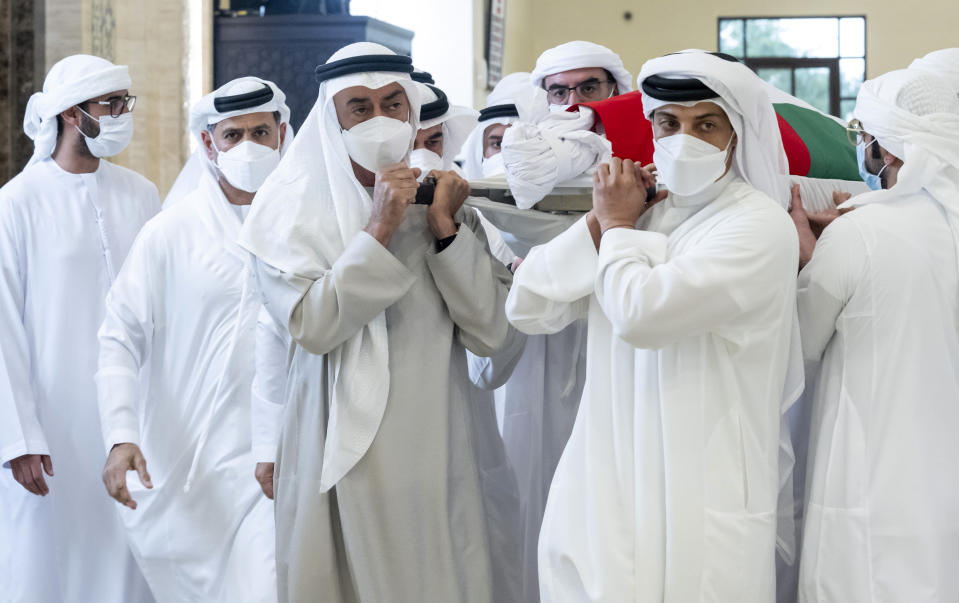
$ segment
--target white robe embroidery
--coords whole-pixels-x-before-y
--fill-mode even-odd
[[[97,378],[107,447],[126,441],[140,445],[155,487],[147,491],[135,473],[128,473],[127,485],[139,508],[122,514],[134,553],[159,601],[276,601],[272,502],[263,496],[253,474],[255,462],[251,452],[251,384],[254,362],[254,327],[259,308],[249,255],[235,244],[241,223],[213,177],[204,171],[199,188],[181,202],[165,210],[144,227],[108,297],[106,318],[100,332],[100,368]],[[197,463],[189,491],[184,491],[193,461]]]
[[[102,160],[93,174],[71,174],[62,170],[51,158],[30,166],[0,190],[0,350],[11,382],[12,396],[0,394],[0,418],[19,422],[21,437],[0,442],[3,464],[23,454],[50,454],[56,476],[46,478],[50,487],[50,520],[55,551],[46,551],[39,566],[58,576],[63,601],[75,600],[80,592],[87,601],[132,603],[153,600],[129,550],[113,502],[105,493],[101,478],[105,457],[96,404],[96,331],[103,318],[106,294],[140,227],[160,209],[156,188],[139,174]]]
[[[795,230],[782,208],[738,178],[729,174],[710,188],[711,200],[694,207],[679,206],[673,197],[651,209],[639,224],[647,230],[614,230],[605,234],[598,255],[583,219],[551,242],[532,251],[517,273],[506,308],[512,322],[529,333],[555,332],[577,318],[588,317],[587,378],[579,413],[550,490],[539,546],[541,597],[547,603],[574,601],[767,602],[773,601],[781,410],[792,341],[797,244]]]

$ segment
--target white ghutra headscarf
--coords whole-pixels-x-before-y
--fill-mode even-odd
[[[132,84],[127,66],[114,64],[105,59],[90,55],[77,54],[60,60],[52,67],[45,78],[42,91],[34,93],[27,103],[23,124],[24,131],[34,142],[34,152],[28,165],[51,156],[56,146],[57,138],[57,115],[75,105],[111,92],[128,89]]]
[[[289,122],[291,112],[285,101],[285,95],[275,83],[252,76],[247,76],[232,80],[198,100],[191,109],[189,120],[189,130],[197,140],[198,145],[184,166],[162,204],[164,208],[171,206],[194,191],[199,186],[204,169],[216,176],[216,170],[206,154],[203,144],[202,133],[208,126],[230,118],[260,112],[280,112],[280,123],[288,124],[284,140],[279,150],[282,156],[291,145],[295,135]],[[220,113],[216,108],[216,99],[246,94],[263,88],[268,85],[273,92],[272,98],[259,105]]]
[[[649,60],[643,66],[638,77],[639,88],[643,88],[643,82],[652,76],[670,79],[697,79],[720,97],[707,99],[723,108],[737,135],[738,141],[734,155],[733,168],[737,174],[750,184],[784,206],[789,202],[789,190],[783,178],[789,173],[788,162],[783,145],[776,115],[763,82],[753,71],[738,61],[731,61],[695,48]],[[692,106],[701,101],[687,101],[665,100],[653,97],[644,90],[642,98],[643,108],[648,118],[658,108],[668,104]]]

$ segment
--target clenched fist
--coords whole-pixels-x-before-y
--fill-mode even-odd
[[[592,213],[599,226],[601,233],[613,228],[620,227],[634,228],[639,218],[650,205],[666,197],[666,191],[661,191],[649,205],[646,201],[647,192],[646,188],[655,182],[652,173],[629,159],[623,160],[614,157],[610,164],[601,164],[594,174],[593,205]]]
[[[437,239],[443,239],[455,235],[457,231],[454,217],[459,210],[470,193],[469,183],[455,172],[434,170],[430,173],[436,180],[434,196],[428,212],[428,221],[432,232]]]
[[[391,236],[403,221],[407,206],[415,200],[415,196],[418,186],[417,179],[421,171],[417,168],[410,168],[404,163],[398,163],[387,167],[376,173],[373,195],[372,212],[371,217],[365,230],[384,246],[388,246]]]

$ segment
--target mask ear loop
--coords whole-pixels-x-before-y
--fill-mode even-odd
[[[877,178],[882,176],[881,175],[890,164],[884,162],[883,167],[875,175]],[[864,151],[871,145],[876,142],[877,142],[877,138],[873,137],[871,141],[863,145]],[[867,170],[868,173],[868,167]]]
[[[99,129],[100,122],[99,118],[94,117],[77,105],[75,105],[76,108],[90,119],[97,123]],[[74,127],[79,134],[86,139],[95,139],[99,136],[100,132],[95,136],[89,136],[84,133],[76,124]]]

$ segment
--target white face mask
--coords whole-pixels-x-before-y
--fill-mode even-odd
[[[383,116],[377,116],[358,124],[347,130],[342,130],[342,136],[350,158],[364,168],[372,172],[376,172],[385,167],[400,162],[408,152],[414,133],[410,123]]]
[[[713,145],[698,138],[684,134],[675,134],[654,140],[653,162],[656,166],[659,175],[668,190],[676,195],[685,196],[693,195],[702,191],[721,177],[726,170],[726,162],[733,135],[724,149],[718,149]]]
[[[254,194],[280,162],[280,150],[246,140],[225,151],[219,151],[215,165],[226,179],[233,187]]]
[[[558,113],[565,112],[573,105],[568,103],[566,104],[553,104],[549,105],[549,109],[551,113]]]
[[[134,129],[133,114],[129,112],[122,113],[116,118],[107,115],[97,119],[82,109],[80,109],[85,115],[99,124],[99,134],[95,137],[90,137],[83,133],[79,128],[75,126],[77,130],[84,138],[88,148],[95,157],[111,157],[123,151],[132,139]]]
[[[482,170],[484,178],[499,177],[505,177],[505,166],[502,151],[490,157],[482,159]]]
[[[444,163],[443,158],[434,152],[424,148],[414,149],[410,154],[408,163],[410,168],[417,168],[421,169],[421,174],[418,180],[421,181],[433,170],[444,170]]]

